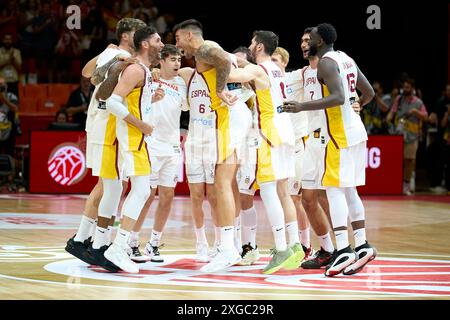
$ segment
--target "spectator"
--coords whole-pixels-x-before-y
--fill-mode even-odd
[[[21,41],[19,42],[23,60],[24,59],[33,57],[32,47],[33,43],[33,29],[32,22],[35,17],[38,16],[38,9],[37,0],[28,0],[24,9],[24,11],[21,17],[20,26],[21,34],[20,32]]]
[[[122,17],[121,10],[121,6],[119,1],[114,1],[112,5],[109,6],[109,8],[104,10],[103,13],[103,18],[106,24],[107,28],[107,41],[110,42],[114,42],[116,39],[116,33],[115,35],[116,26],[118,22]]]
[[[107,28],[102,16],[102,13],[100,9],[95,8],[89,12],[88,16],[82,23],[82,28],[84,36],[82,44],[83,52],[82,66],[86,63],[93,57],[99,54],[107,45],[106,38]]]
[[[0,37],[2,38],[7,33],[13,37],[12,41],[16,42],[18,39],[18,33],[20,22],[20,16],[21,16],[20,12],[17,8],[17,1],[13,0],[9,0],[5,8],[1,11],[0,16]]]
[[[431,175],[430,191],[434,193],[447,193],[450,181],[449,180],[450,168],[448,154],[448,147],[449,149],[448,140],[449,131],[448,121],[446,122],[450,105],[450,83],[447,85],[444,93],[431,110],[428,122],[436,128],[436,135],[434,140],[430,144],[428,148],[428,156],[430,160],[429,171]],[[444,174],[444,169],[447,189],[442,186],[441,185]]]
[[[413,94],[414,90],[414,80],[410,79],[406,79],[403,83],[403,93],[397,97],[387,117],[387,121],[391,122],[393,119],[396,127],[396,132],[403,135],[404,139],[404,162],[403,177],[404,181],[403,186],[403,190],[404,194],[409,195],[411,194],[410,183],[412,172],[415,171],[415,162],[420,134],[420,126],[422,121],[426,121],[428,116],[426,108],[423,102],[418,97]]]
[[[155,25],[159,35],[164,38],[172,29],[174,25],[175,19],[174,15],[170,13],[164,13],[163,15],[159,16],[156,20]]]
[[[18,92],[19,74],[21,70],[22,62],[21,56],[21,52],[17,49],[12,46],[12,35],[7,33],[3,38],[3,46],[0,50],[0,77],[4,78],[8,85],[9,91],[13,93],[18,97]]]
[[[80,83],[80,87],[71,93],[66,106],[67,113],[72,117],[72,122],[79,124],[80,129],[83,130],[85,127],[88,106],[93,92],[93,88],[89,79],[81,76]]]
[[[361,114],[368,134],[375,134],[373,135],[388,134],[389,132],[389,125],[386,121],[386,116],[390,108],[390,102],[389,104],[390,95],[384,95],[383,89],[381,85],[377,80],[373,84],[373,88],[375,92],[375,96],[373,100],[366,105],[362,110]]]
[[[15,140],[17,132],[17,124],[16,117],[18,110],[18,99],[16,95],[8,91],[8,87],[5,79],[0,77],[0,154],[7,154],[14,157]]]
[[[450,104],[447,104],[447,110],[443,117],[441,122],[441,126],[444,130],[444,138],[446,142],[445,147],[444,155],[445,171],[445,175],[446,191],[450,190]],[[450,192],[447,193],[450,195]]]
[[[62,28],[62,32],[55,49],[56,59],[55,59],[58,66],[62,66],[59,68],[55,78],[57,82],[74,82],[79,76],[79,70],[73,70],[72,65],[78,60],[79,64],[81,63],[80,61],[82,52],[81,43],[81,33],[76,30],[70,30],[66,28]]]
[[[67,123],[68,121],[68,115],[66,111],[67,110],[61,109],[56,113],[55,118],[55,122],[58,123]]]
[[[39,82],[53,82],[53,61],[55,46],[57,35],[57,24],[56,17],[51,14],[50,4],[47,2],[43,2],[39,11],[39,15],[33,19],[32,23],[34,35],[33,38],[34,41],[33,46],[38,68],[38,78]]]

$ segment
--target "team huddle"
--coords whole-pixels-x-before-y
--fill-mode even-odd
[[[192,213],[196,237],[196,261],[204,263],[200,271],[207,273],[222,271],[234,265],[253,265],[261,256],[256,242],[257,226],[257,213],[253,204],[254,195],[258,188],[273,233],[274,247],[271,251],[271,259],[261,272],[269,274],[282,270],[325,268],[325,276],[354,275],[377,256],[376,249],[367,242],[365,231],[365,209],[355,187],[365,184],[365,161],[367,134],[358,112],[375,96],[372,87],[353,59],[344,53],[332,49],[338,35],[331,24],[323,24],[304,30],[301,40],[301,50],[309,66],[290,72],[285,71],[290,54],[278,45],[278,36],[270,31],[254,31],[250,47],[240,47],[232,53],[225,52],[218,43],[203,39],[203,26],[192,18],[173,27],[177,45],[164,44],[154,28],[137,19],[126,18],[118,21],[116,33],[120,45],[111,45],[83,67],[83,76],[90,78],[96,89],[88,106],[86,164],[99,179],[88,198],[78,231],[67,243],[66,251],[88,264],[97,265],[111,272],[139,273],[139,262],[164,262],[160,251],[162,234],[171,210],[179,168],[183,158],[180,143],[180,117],[183,110],[190,110],[189,130],[184,147],[185,166],[190,192]],[[142,253],[139,248],[140,231],[157,190],[159,197],[151,236]],[[205,194],[211,209],[211,215],[215,228],[215,241],[211,250],[206,237],[202,205]],[[129,182],[131,186],[120,210],[121,222],[114,239],[110,233]],[[310,246],[310,225],[318,238],[321,248],[316,251]],[[195,58],[195,68],[181,67],[181,57]],[[350,246],[348,236],[348,218],[352,225],[355,247]],[[331,239],[330,224],[335,235],[336,249]]]

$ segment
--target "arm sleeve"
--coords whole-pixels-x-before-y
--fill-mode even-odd
[[[112,94],[106,101],[106,109],[118,118],[122,120],[129,114],[128,108],[123,104],[123,98],[118,95],[114,94]]]

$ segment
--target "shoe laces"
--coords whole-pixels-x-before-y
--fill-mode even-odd
[[[152,249],[153,254],[156,255],[160,255],[159,250],[159,249],[164,247],[164,244],[158,245],[160,246],[154,246],[150,244],[150,245]]]
[[[279,251],[275,248],[271,248],[270,251],[270,256],[275,256],[278,252]]]

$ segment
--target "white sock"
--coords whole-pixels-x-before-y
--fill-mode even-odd
[[[257,219],[257,213],[255,208],[254,206],[246,210],[242,210],[241,212],[242,226],[242,240],[243,244],[247,244],[250,243],[250,244],[254,249],[256,246],[256,241]]]
[[[336,240],[337,248],[338,251],[343,249],[349,246],[348,237],[348,230],[341,230],[339,231],[334,231]]]
[[[366,240],[366,235],[365,228],[361,228],[361,229],[354,230],[353,235],[354,233],[355,247],[358,247],[364,244],[365,244]]]
[[[286,239],[285,228],[282,224],[281,226],[273,226],[272,228],[273,236],[274,234],[275,248],[279,251],[285,251],[287,248]]]
[[[307,248],[310,248],[311,244],[310,239],[310,228],[306,228],[306,229],[300,231],[301,244]]]
[[[116,235],[114,242],[114,244],[116,244],[122,248],[124,248],[128,247],[128,242],[130,234],[131,233],[123,229],[119,228]]]
[[[113,230],[112,226],[108,226],[106,234],[107,234],[108,240],[108,244],[111,243],[112,235],[112,230]]]
[[[137,232],[131,231],[129,240],[129,244],[130,244],[134,243],[133,244],[137,242],[138,244],[139,240],[139,232]]]
[[[74,241],[82,242],[89,238],[91,229],[95,224],[95,220],[83,215],[80,222],[79,228],[74,239]]]
[[[214,246],[217,247],[220,245],[221,239],[221,228],[219,227],[215,227],[215,235]]]
[[[241,223],[241,218],[240,216],[236,218],[235,217],[234,224],[235,228],[234,235],[234,244],[236,248],[239,252],[242,252],[242,242]]]
[[[229,250],[233,248],[234,246],[234,226],[226,226],[220,228],[220,240],[221,238],[220,245],[221,249],[225,250]]]
[[[94,240],[94,237],[97,224],[98,220],[96,219],[93,224],[92,223],[89,233],[90,238],[91,236],[91,242],[95,241]]]
[[[275,242],[276,248],[277,250],[282,251],[286,250],[287,246],[286,241],[284,212],[280,201],[277,192],[277,187],[276,182],[269,182],[267,183],[262,183],[260,186],[260,194],[264,204],[270,224],[271,224]]]
[[[334,250],[334,246],[331,239],[330,233],[329,232],[324,235],[320,236],[319,237],[319,241],[321,248],[330,253],[332,253]]]
[[[161,235],[162,237],[162,232],[155,231],[153,230],[151,234],[150,244],[155,247],[157,247],[160,245]]]
[[[286,224],[286,230],[288,235],[289,243],[288,243],[290,247],[297,243],[300,243],[297,221],[293,221],[291,222]]]
[[[108,229],[97,226],[96,229],[94,239],[92,246],[94,249],[98,249],[103,246],[105,245],[109,245],[110,242],[109,241],[107,230]]]
[[[208,243],[205,232],[205,227],[203,226],[200,228],[195,228],[196,239],[197,243],[203,243],[207,244]]]

